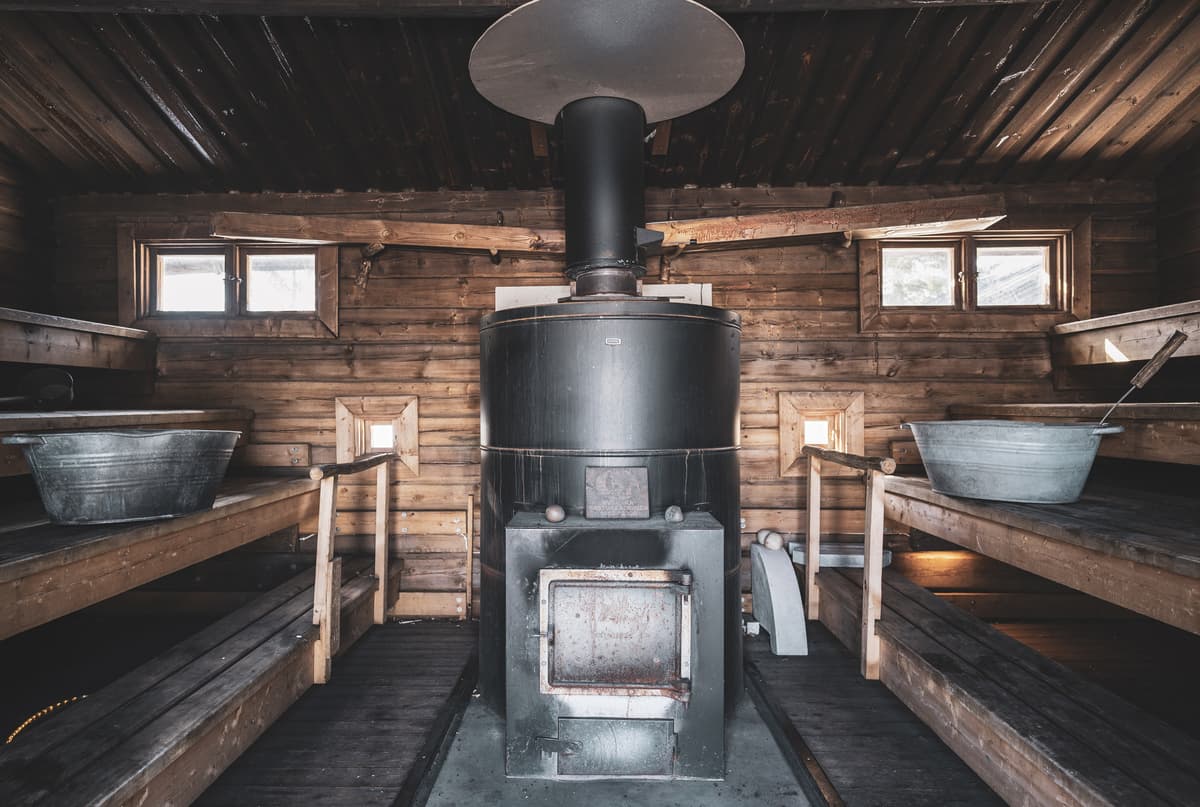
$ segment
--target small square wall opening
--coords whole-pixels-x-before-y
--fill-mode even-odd
[[[395,450],[399,456],[398,476],[414,476],[419,474],[418,419],[418,396],[401,395],[395,396],[341,397],[335,403],[336,419],[337,461],[348,462],[361,455],[375,452]]]
[[[803,476],[808,462],[801,451],[807,445],[853,454],[862,454],[864,450],[864,426],[865,394],[861,392],[830,392],[780,391],[779,396],[779,440],[780,476]],[[826,473],[842,473],[841,466],[833,466]]]

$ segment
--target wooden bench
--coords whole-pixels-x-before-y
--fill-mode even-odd
[[[313,683],[319,628],[313,624],[314,575],[311,569],[291,579],[60,713],[27,728],[0,755],[0,802],[11,807],[34,805],[187,804],[193,800]],[[342,652],[372,624],[372,599],[378,583],[369,573],[370,559],[356,559],[343,565],[345,581],[338,590]]]
[[[26,363],[76,367],[137,371],[152,371],[155,364],[156,341],[154,335],[143,330],[0,307],[0,362]]]
[[[1090,484],[1079,502],[1060,505],[1042,505],[989,502],[947,496],[933,491],[927,479],[911,477],[888,477],[883,506],[886,517],[1084,593],[1188,631],[1200,634],[1200,496],[1183,497]]]
[[[227,479],[212,509],[172,519],[127,524],[72,526],[51,524],[40,510],[0,515],[0,639],[50,621],[315,516],[318,502],[318,483],[309,479]]]
[[[11,434],[30,432],[87,430],[92,429],[183,428],[240,430],[244,433],[238,444],[243,444],[253,414],[246,409],[225,409],[121,410],[80,410],[53,412],[0,412],[0,437]],[[0,445],[0,477],[29,474],[30,470],[19,447]]]
[[[1194,805],[1200,792],[1199,743],[910,582],[891,570],[883,571],[883,612],[876,626],[881,646],[880,679],[1005,800],[1012,804],[1137,805]],[[856,570],[826,569],[818,576],[821,621],[848,647],[857,650],[861,641],[861,573]]]
[[[1181,402],[1177,403],[1126,403],[1117,408],[1108,422],[1125,427],[1123,433],[1104,437],[1100,442],[1099,455],[1107,457],[1195,465],[1200,465],[1200,402]],[[971,404],[950,406],[950,417],[958,419],[993,418],[1054,423],[1077,422],[1098,422],[1110,408],[1110,404]]]
[[[1190,336],[1175,355],[1179,357],[1200,356],[1200,300],[1187,302],[1060,324],[1052,328],[1052,350],[1054,367],[1059,368],[1125,363],[1150,359],[1176,329]]]

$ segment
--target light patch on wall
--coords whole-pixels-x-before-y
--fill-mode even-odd
[[[371,423],[369,429],[369,448],[373,449],[392,450],[395,444],[395,430],[392,423],[388,422],[386,423]]]
[[[1109,361],[1123,363],[1131,360],[1110,340],[1106,338],[1104,342],[1104,349],[1106,357]]]

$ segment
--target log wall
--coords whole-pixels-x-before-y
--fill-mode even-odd
[[[49,303],[48,266],[35,267],[36,256],[34,245],[38,238],[35,223],[38,217],[25,176],[14,167],[0,159],[0,306],[12,308],[40,310]]]
[[[339,337],[331,340],[163,339],[159,344],[155,406],[236,406],[254,409],[253,442],[311,443],[313,462],[334,462],[334,398],[341,395],[419,395],[420,475],[393,481],[393,507],[415,510],[460,509],[478,482],[478,321],[491,308],[496,285],[560,283],[560,265],[552,260],[503,257],[499,265],[482,256],[389,248],[377,259],[365,289],[354,283],[360,260],[359,247],[341,248]],[[738,310],[743,315],[742,388],[742,497],[747,535],[765,526],[798,533],[804,518],[804,478],[779,476],[778,393],[782,390],[864,391],[867,453],[886,454],[891,441],[909,439],[899,425],[906,420],[945,417],[947,404],[1055,401],[1047,339],[1043,334],[973,333],[882,335],[858,333],[857,248],[824,243],[687,254],[667,263],[652,259],[649,280],[714,283],[714,304]],[[415,219],[491,223],[561,226],[560,196],[552,191],[296,195],[98,196],[58,200],[56,213],[58,313],[112,322],[116,319],[116,226],[130,220],[178,223],[181,232],[203,225],[210,211],[229,210],[318,214],[401,215]],[[1092,216],[1093,312],[1100,315],[1156,303],[1153,185],[1107,183],[1006,189],[1011,217],[1020,226]],[[650,191],[647,214],[651,220],[827,205],[831,188]],[[853,479],[827,481],[824,501],[831,530],[861,531],[861,485]],[[934,188],[843,188],[848,205],[978,190],[941,186]],[[416,561],[409,570],[428,589],[450,588],[461,581],[462,567]],[[372,505],[371,479],[344,486],[342,503],[365,510]]]
[[[1158,200],[1158,237],[1160,278],[1163,292],[1161,302],[1165,304],[1200,299],[1200,144],[1175,160],[1162,174],[1157,184]]]

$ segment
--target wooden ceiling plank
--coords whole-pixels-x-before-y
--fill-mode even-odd
[[[30,11],[166,14],[245,15],[263,16],[412,17],[497,17],[521,4],[525,0],[408,0],[401,4],[392,0],[288,0],[285,4],[275,0],[0,0],[0,11]],[[931,0],[706,0],[702,4],[722,14],[856,10],[911,9],[931,6]],[[939,7],[999,5],[1044,2],[1044,0],[933,0]]]
[[[976,157],[993,141],[995,134],[1020,104],[1046,76],[1059,55],[1089,23],[1098,5],[1098,0],[1063,0],[1042,23],[1034,28],[1029,38],[1018,45],[1018,52],[1009,62],[991,87],[986,88],[987,96],[959,131],[949,139],[946,147],[929,168],[928,180],[936,183],[960,182]]]
[[[991,15],[976,9],[957,9],[937,15],[931,35],[917,41],[923,46],[910,49],[917,51],[914,70],[894,92],[888,114],[869,130],[867,141],[849,175],[857,182],[882,182],[935,108],[937,99],[942,96],[976,47],[979,37],[975,25],[987,28]]]
[[[814,185],[840,181],[849,176],[876,131],[889,120],[900,92],[922,55],[922,49],[913,47],[912,43],[924,41],[941,15],[918,12],[888,15],[892,23],[882,29],[875,58],[851,101],[841,124],[831,133],[829,145],[813,169],[811,181]]]
[[[81,141],[79,133],[57,116],[51,115],[45,107],[45,100],[30,92],[23,76],[11,69],[0,69],[0,98],[4,98],[4,110],[19,128],[31,135],[55,156],[56,160],[72,172],[93,178],[106,166],[99,157],[91,142]],[[0,68],[4,64],[0,58]]]
[[[997,9],[992,24],[987,26],[985,37],[972,51],[967,65],[957,72],[953,82],[926,117],[914,139],[896,160],[886,178],[888,183],[905,184],[922,181],[926,170],[945,148],[967,119],[987,98],[986,89],[994,87],[1014,56],[1016,45],[1028,38],[1030,31],[1048,15],[1050,6],[1040,4]]]
[[[1137,159],[1127,161],[1118,173],[1123,178],[1141,175],[1159,176],[1163,170],[1173,170],[1175,159],[1200,143],[1200,91],[1196,91],[1188,101],[1179,105],[1175,113],[1139,145]],[[1196,178],[1196,183],[1200,185],[1200,178]]]
[[[1045,126],[1037,138],[1028,144],[1016,164],[1004,172],[1005,181],[1033,182],[1065,146],[1111,104],[1123,88],[1133,81],[1190,19],[1197,16],[1198,6],[1195,0],[1167,0],[1139,25],[1138,29],[1113,57],[1059,114]]]
[[[736,185],[769,184],[774,170],[795,134],[798,123],[805,116],[807,102],[822,72],[822,63],[830,52],[828,24],[812,25],[800,17],[778,20],[776,24],[786,27],[786,49],[776,49],[777,61],[769,81],[764,103],[757,112],[747,146],[739,164]],[[685,116],[675,128],[677,137],[687,121]],[[681,163],[678,145],[674,150],[674,162]]]
[[[1060,110],[1105,66],[1143,20],[1150,14],[1153,7],[1151,0],[1140,0],[1136,2],[1109,4],[1069,50],[1055,65],[1052,74],[1040,84],[1002,128],[987,149],[978,156],[967,179],[981,181],[996,181],[1010,164],[1023,157],[1021,153],[1026,146],[1034,142],[1056,112]]]
[[[167,170],[186,175],[194,181],[202,178],[204,171],[201,163],[180,136],[168,124],[107,52],[99,46],[82,16],[37,15],[30,17],[33,24],[64,61],[71,65],[76,73],[90,82],[94,92],[105,99],[110,109],[156,154]]]
[[[772,173],[775,184],[811,183],[813,169],[836,136],[842,122],[859,95],[860,84],[870,76],[868,68],[874,61],[889,14],[839,16],[838,30],[831,59],[826,62],[822,72],[824,77],[803,112],[805,120],[790,143],[781,165]]]
[[[90,86],[74,70],[22,16],[10,16],[0,27],[0,46],[5,56],[24,77],[27,84],[41,96],[48,115],[58,117],[75,132],[80,142],[90,141],[105,152],[116,166],[131,174],[154,174],[162,172],[165,167],[159,159]]]
[[[203,164],[210,166],[222,177],[229,177],[235,170],[232,157],[226,145],[211,135],[205,124],[200,121],[163,68],[158,58],[147,50],[127,26],[124,18],[101,18],[88,21],[97,40],[146,96],[161,116]]]
[[[0,108],[0,156],[6,157],[1,163],[10,163],[17,167],[10,169],[38,176],[43,181],[48,181],[62,172],[63,164],[44,142],[7,115],[5,109]],[[7,175],[8,169],[0,168],[0,175]]]
[[[1173,92],[1172,80],[1186,70],[1198,55],[1195,44],[1200,36],[1200,17],[1197,17],[1174,38],[1107,106],[1089,125],[1083,128],[1056,155],[1054,164],[1045,171],[1042,178],[1051,181],[1068,178],[1080,174],[1092,155],[1103,149],[1105,144],[1126,120],[1142,115],[1148,102],[1160,92]]]
[[[221,69],[204,50],[212,42],[192,35],[187,17],[175,17],[152,20],[144,16],[130,18],[133,26],[141,30],[144,39],[157,54],[159,63],[167,66],[170,77],[187,93],[196,116],[217,136],[236,145],[233,154],[238,163],[237,173],[229,177],[236,189],[251,187],[247,180],[266,188],[288,188],[292,170],[271,135],[255,131],[251,101],[236,86],[247,82],[231,82],[223,78]]]

